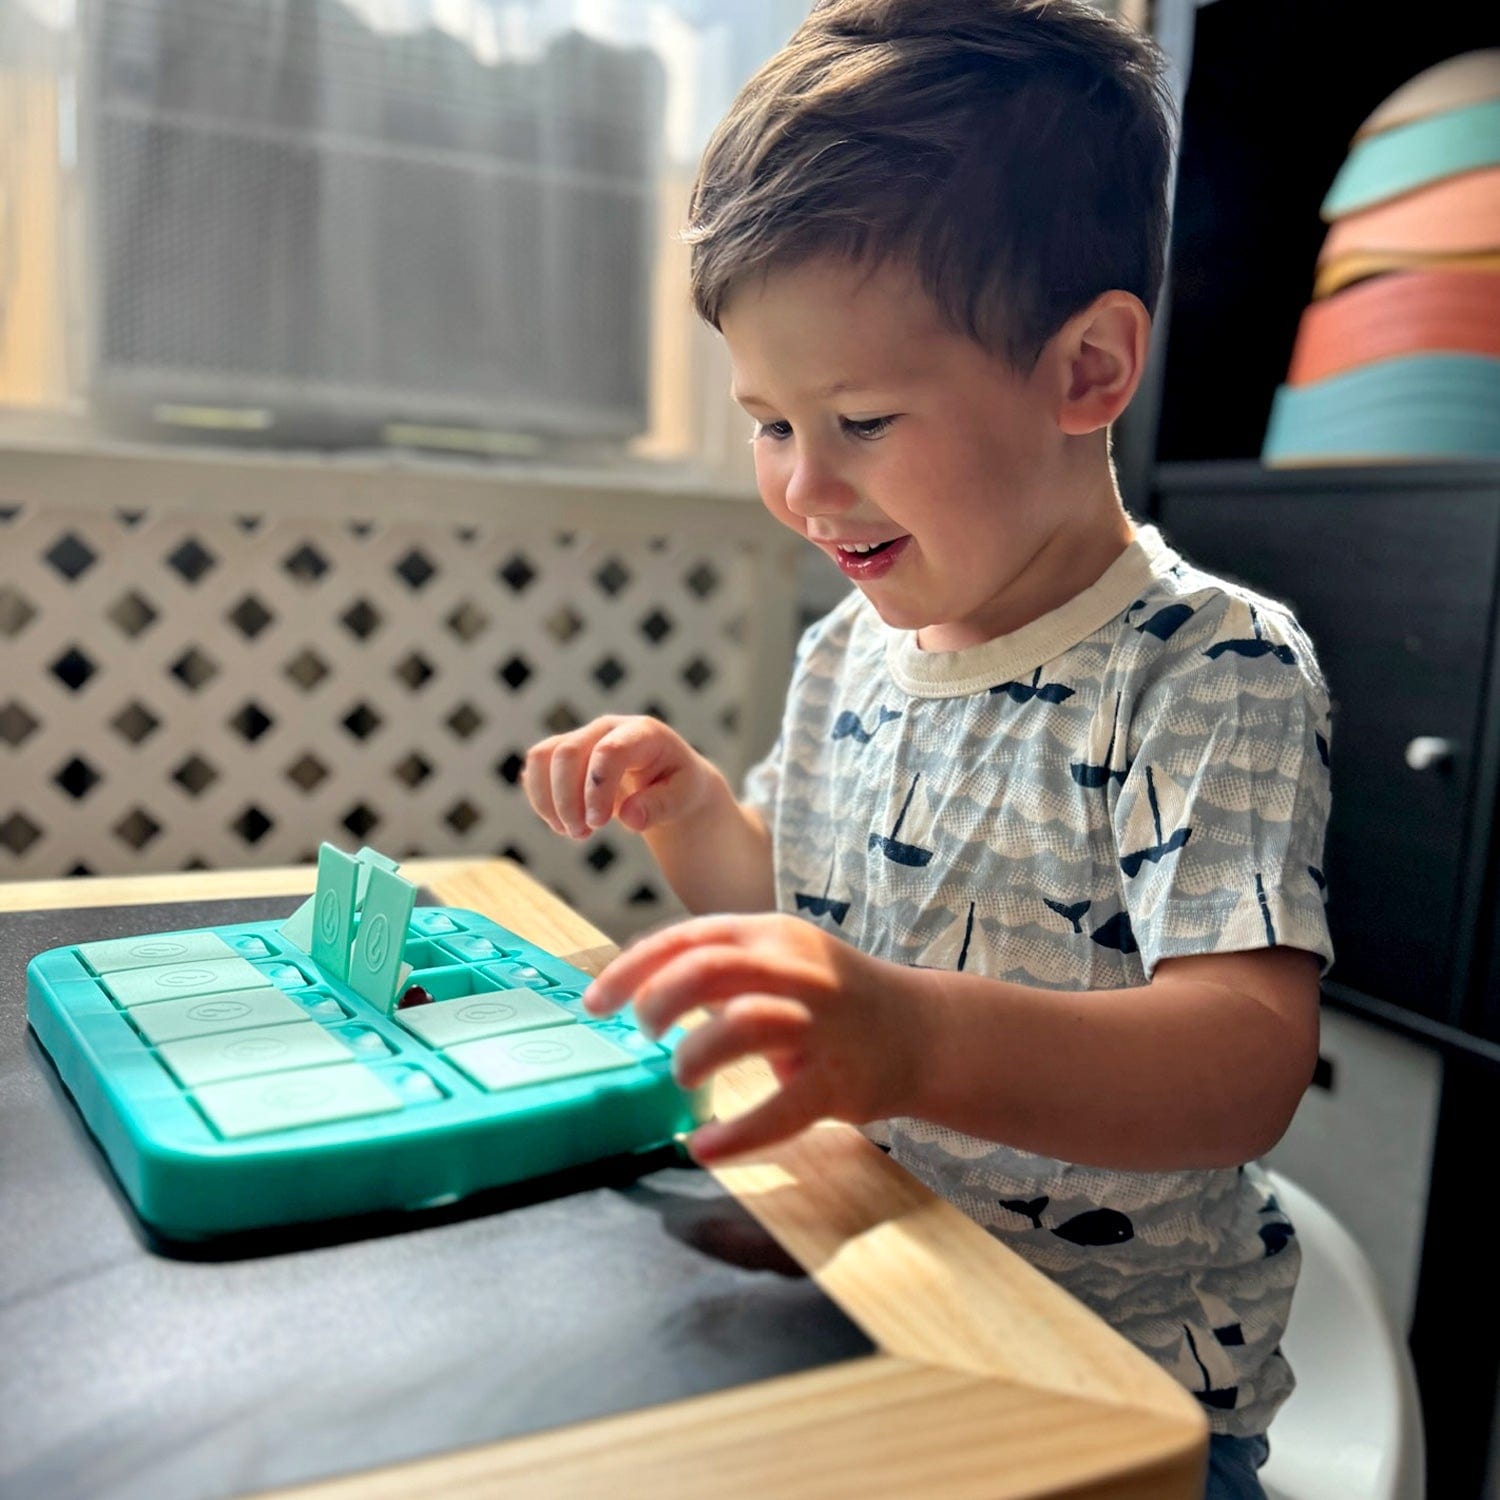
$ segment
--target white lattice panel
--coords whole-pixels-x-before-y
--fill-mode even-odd
[[[620,937],[677,909],[638,838],[610,828],[579,845],[555,838],[530,811],[516,782],[526,748],[538,738],[605,712],[656,712],[735,777],[766,738],[766,651],[785,652],[794,608],[792,571],[744,536],[714,540],[711,527],[671,537],[623,524],[631,502],[623,495],[606,529],[560,525],[545,506],[524,526],[511,519],[300,518],[284,513],[35,504],[7,489],[0,513],[0,873],[9,878],[295,863],[313,859],[319,839],[371,844],[396,857],[506,853],[519,858],[599,925]],[[766,612],[787,616],[786,629],[764,629]]]

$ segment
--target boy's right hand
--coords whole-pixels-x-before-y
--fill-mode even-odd
[[[641,833],[676,821],[706,806],[716,787],[729,791],[717,769],[663,722],[648,716],[602,716],[578,729],[537,742],[527,753],[523,786],[534,809],[558,834],[583,839],[615,818],[633,832]]]

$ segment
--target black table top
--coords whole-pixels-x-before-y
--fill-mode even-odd
[[[0,1495],[37,1500],[207,1500],[376,1466],[671,1401],[872,1353],[870,1342],[714,1179],[663,1154],[660,1165],[609,1163],[486,1195],[431,1214],[383,1216],[184,1249],[150,1241],[25,1020],[25,964],[34,953],[67,943],[289,915],[298,898],[0,914]]]

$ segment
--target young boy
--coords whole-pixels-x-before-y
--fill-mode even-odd
[[[600,1015],[633,999],[640,1023],[657,1032],[701,1004],[711,1015],[680,1047],[676,1070],[688,1086],[748,1052],[768,1058],[782,1088],[745,1117],[700,1128],[692,1149],[705,1162],[775,1141],[823,1117],[883,1123],[895,1159],[1077,1295],[1199,1395],[1213,1430],[1210,1497],[1258,1496],[1267,1425],[1294,1382],[1279,1349],[1299,1260],[1294,1234],[1252,1163],[1284,1133],[1317,1059],[1319,971],[1330,959],[1319,866],[1328,806],[1328,699],[1310,645],[1284,607],[1200,572],[1122,510],[1107,435],[1140,381],[1165,244],[1169,130],[1150,44],[1078,0],[832,0],[747,85],[705,152],[690,229],[697,308],[726,338],[737,399],[753,419],[757,485],[770,512],[833,559],[857,587],[802,639],[779,740],[737,798],[722,775],[661,722],[606,718],[533,747],[524,782],[535,809],[560,833],[581,839],[613,818],[640,835],[695,918],[637,941],[592,985],[586,1003]]]

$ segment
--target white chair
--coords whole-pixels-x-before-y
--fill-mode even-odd
[[[1274,1419],[1270,1432],[1271,1456],[1259,1475],[1270,1500],[1424,1500],[1424,1444],[1419,1395],[1408,1347],[1389,1314],[1368,1259],[1346,1229],[1318,1200],[1276,1172],[1269,1173],[1276,1195],[1294,1225],[1302,1253],[1302,1268],[1282,1346],[1295,1372],[1298,1386]]]

